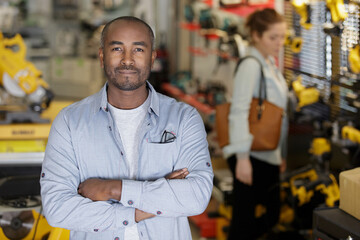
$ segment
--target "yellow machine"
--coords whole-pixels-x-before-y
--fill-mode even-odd
[[[285,181],[283,183],[283,187],[290,189],[292,197],[296,199],[297,206],[302,206],[307,203],[309,203],[314,196],[316,192],[320,193],[325,196],[325,202],[326,206],[330,207],[334,207],[340,198],[340,194],[339,187],[335,178],[332,174],[325,174],[318,172],[313,168],[306,167],[298,172],[296,172]]]
[[[51,122],[62,108],[72,103],[68,101],[60,102],[52,102],[53,94],[48,85],[42,78],[42,73],[31,63],[26,60],[26,48],[22,37],[18,34],[11,38],[5,38],[0,31],[0,153],[1,157],[0,168],[0,198],[1,202],[0,223],[0,240],[7,240],[19,239],[28,240],[41,240],[45,239],[54,240],[69,240],[69,231],[64,229],[52,228],[47,222],[45,218],[30,206],[20,209],[9,206],[5,203],[11,201],[20,203],[22,199],[27,199],[37,193],[38,175],[34,178],[35,167],[41,167],[44,150],[51,126]],[[18,173],[14,171],[6,172],[9,168],[19,169]],[[18,195],[24,196],[17,199]]]
[[[292,87],[298,100],[297,111],[300,111],[301,108],[310,104],[315,103],[319,101],[320,94],[319,90],[314,87],[306,87],[303,85],[302,84],[302,80],[301,76],[298,76],[296,80],[292,82]]]
[[[311,28],[312,26],[310,18],[311,16],[311,8],[309,2],[305,0],[292,0],[291,3],[295,10],[300,16],[301,17],[300,22],[301,25],[307,30]]]
[[[11,38],[5,38],[0,31],[0,114],[0,124],[7,124],[15,122],[36,122],[41,123],[48,122],[48,120],[40,118],[40,113],[49,107],[50,103],[53,98],[53,94],[48,85],[41,77],[42,73],[31,63],[26,60],[26,47],[22,38],[21,35],[17,34]]]
[[[40,215],[37,211],[33,210],[28,210],[24,211],[20,211],[8,212],[1,213],[0,222],[0,240],[11,240],[15,239],[30,240],[41,240],[45,239],[52,240],[68,240],[70,235],[70,231],[65,229],[59,228],[54,228],[49,225],[43,215]]]
[[[360,73],[360,45],[357,45],[354,47],[349,51],[348,60],[350,67],[350,68],[353,73],[358,74]]]

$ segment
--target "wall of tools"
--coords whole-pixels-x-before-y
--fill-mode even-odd
[[[290,91],[288,112],[290,116],[290,126],[288,148],[288,170],[282,177],[283,203],[280,222],[287,230],[291,230],[305,239],[311,239],[312,218],[313,210],[318,206],[333,207],[339,205],[339,172],[348,169],[360,166],[360,133],[359,128],[360,89],[359,2],[349,1],[345,3],[341,0],[315,1],[294,0],[290,1],[234,2],[227,5],[225,1],[188,1],[183,7],[179,31],[188,38],[182,45],[183,49],[182,58],[187,60],[188,68],[180,66],[164,89],[169,93],[180,98],[198,108],[204,119],[208,132],[208,139],[211,153],[215,164],[217,159],[222,159],[222,153],[217,144],[217,138],[214,127],[215,106],[231,98],[232,81],[237,61],[243,56],[248,45],[248,35],[243,26],[245,17],[257,8],[272,7],[284,14],[288,27],[288,31],[283,52],[279,54],[278,63],[283,72]],[[226,168],[215,170],[214,189],[213,195],[219,205],[217,209],[217,223],[227,229],[231,215],[231,202],[232,176]],[[226,230],[216,231],[217,239],[226,239]]]
[[[305,120],[314,123],[314,136],[327,138],[333,145],[342,149],[349,157],[348,166],[359,166],[358,142],[357,138],[359,126],[359,71],[358,67],[359,61],[359,8],[358,3],[351,1],[345,3],[341,1],[314,1],[307,3],[301,1],[285,2],[285,14],[288,24],[302,40],[302,46],[301,51],[297,52],[292,51],[291,46],[285,48],[284,67],[284,73],[291,89],[294,94],[295,104],[299,107],[293,111],[292,120],[298,123]]]
[[[279,55],[278,63],[283,72],[291,91],[289,111],[295,132],[297,128],[307,134],[324,137],[341,148],[343,153],[356,154],[342,148],[343,145],[350,146],[358,144],[352,135],[357,135],[359,111],[359,85],[358,81],[360,72],[359,61],[359,7],[357,2],[329,1],[308,1],[296,0],[292,1],[267,1],[247,3],[240,2],[228,4],[224,1],[187,1],[183,6],[179,26],[180,35],[186,35],[188,39],[182,42],[182,61],[186,60],[188,66],[178,68],[171,78],[167,88],[168,94],[180,89],[188,100],[204,113],[204,118],[210,130],[214,127],[214,106],[230,99],[234,72],[238,59],[245,55],[245,50],[248,45],[248,34],[243,26],[246,15],[259,8],[270,7],[275,8],[285,16],[288,26],[288,31],[284,51]],[[216,136],[210,131],[209,142],[212,147],[213,156],[221,156],[221,152],[216,146]],[[349,156],[352,166],[357,160],[358,156]],[[304,124],[310,124],[310,128],[300,128]],[[311,138],[307,148],[311,148]],[[169,89],[174,86],[178,89]]]

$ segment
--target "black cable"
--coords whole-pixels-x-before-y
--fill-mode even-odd
[[[34,232],[32,240],[35,240],[35,238],[37,230],[38,225],[42,212],[42,204],[40,205],[40,209],[36,222]]]

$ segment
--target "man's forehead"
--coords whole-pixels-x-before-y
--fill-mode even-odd
[[[150,36],[149,29],[143,24],[138,22],[122,20],[118,20],[118,21],[113,23],[110,25],[106,35],[107,35],[108,40],[111,41],[111,38],[121,35],[126,35],[125,32],[131,31],[133,35],[131,36],[135,37],[136,36],[140,38],[137,40],[134,39],[134,41],[142,41],[147,40],[145,41],[150,41]]]
[[[127,28],[131,29],[135,28],[139,29],[138,28],[142,29],[141,28],[148,30],[146,26],[142,23],[140,22],[127,20],[123,19],[120,19],[112,23],[109,27],[109,29],[110,31],[115,29],[122,28]]]

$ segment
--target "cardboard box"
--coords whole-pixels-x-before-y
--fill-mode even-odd
[[[340,173],[340,209],[341,209],[351,215],[360,220],[360,167],[349,170]]]

